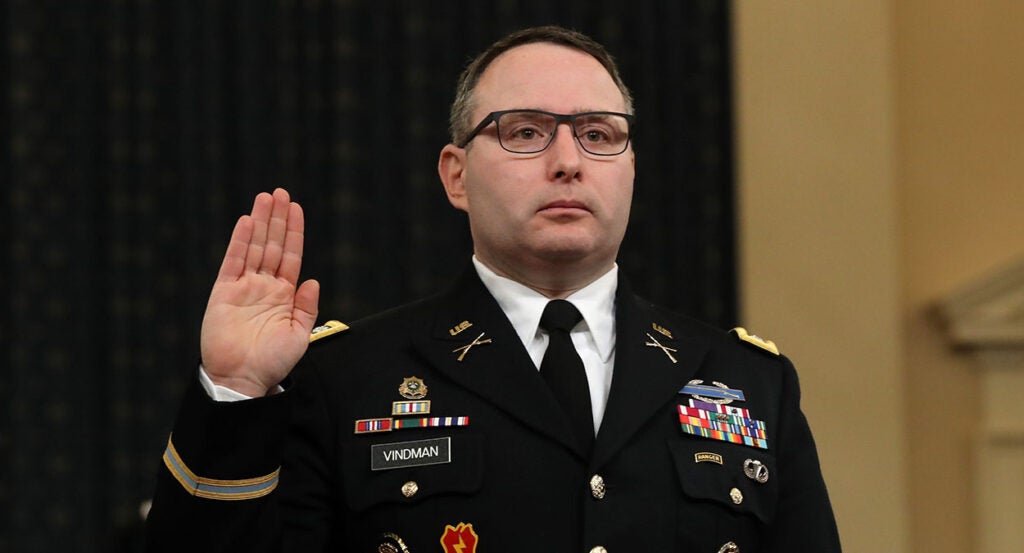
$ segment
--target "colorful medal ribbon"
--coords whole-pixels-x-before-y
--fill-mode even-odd
[[[460,417],[434,417],[412,418],[396,419],[393,423],[395,430],[407,428],[443,427],[464,426],[469,426],[469,416],[462,416]]]
[[[759,420],[744,417],[720,412],[678,405],[679,418],[682,429],[685,433],[712,439],[756,447],[763,449],[768,449],[768,445],[764,422]]]
[[[392,430],[393,419],[389,418],[378,418],[374,419],[363,419],[355,421],[355,434],[359,434],[379,432],[387,432]]]
[[[399,401],[393,402],[392,415],[426,414],[430,412],[431,406],[431,400],[426,400],[424,401]]]

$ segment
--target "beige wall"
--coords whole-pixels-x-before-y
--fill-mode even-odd
[[[974,417],[947,417],[951,407],[966,413],[980,413],[978,374],[969,357],[951,352],[944,344],[942,331],[926,315],[930,304],[1024,253],[1024,52],[1024,3],[1017,0],[987,0],[979,2],[937,2],[915,0],[895,3],[893,13],[899,31],[895,43],[898,70],[900,217],[903,229],[903,291],[901,302],[906,356],[904,374],[910,392],[906,398],[907,427],[913,429],[909,461],[914,470],[909,492],[915,510],[911,529],[918,552],[969,552],[979,539],[970,500],[974,497],[975,439],[980,422]],[[949,421],[941,426],[930,423],[936,420]]]
[[[915,0],[807,2],[803,0],[748,1],[734,2],[741,271],[744,323],[755,332],[775,340],[799,367],[804,390],[804,407],[815,430],[846,552],[966,553],[977,540],[973,515],[973,421],[954,412],[978,413],[977,375],[968,358],[949,350],[928,309],[955,289],[1024,254],[1024,37],[1024,2],[1009,0],[966,2]]]

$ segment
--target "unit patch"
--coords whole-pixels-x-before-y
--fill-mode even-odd
[[[478,537],[473,528],[472,524],[459,522],[457,526],[446,525],[444,532],[440,539],[440,541],[445,553],[476,553],[478,541]]]

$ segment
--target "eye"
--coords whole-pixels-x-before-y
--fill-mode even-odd
[[[590,143],[601,143],[611,141],[611,134],[608,129],[593,127],[589,128],[585,129],[578,135],[583,139]]]
[[[599,146],[603,145],[618,144],[625,134],[628,127],[628,122],[618,116],[610,114],[581,114],[575,121],[575,127],[576,135],[582,143]]]
[[[511,138],[522,139],[527,140],[535,138],[539,135],[538,129],[525,127],[514,130],[511,134]]]
[[[521,122],[514,124],[505,126],[502,130],[502,139],[507,141],[520,142],[531,142],[543,139],[545,135],[543,128],[536,124],[525,122]]]

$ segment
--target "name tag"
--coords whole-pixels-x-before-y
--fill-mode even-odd
[[[371,470],[376,471],[447,463],[451,463],[451,447],[450,436],[441,438],[373,445],[371,447]]]

